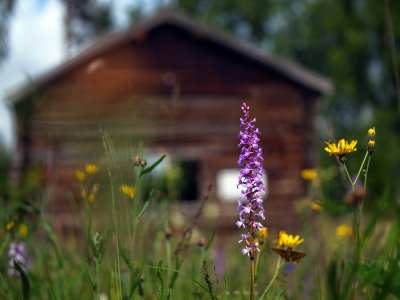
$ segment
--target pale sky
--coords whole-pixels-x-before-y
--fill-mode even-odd
[[[17,0],[17,5],[10,23],[9,40],[9,54],[6,60],[0,67],[0,140],[4,141],[7,146],[12,146],[13,142],[13,122],[12,116],[5,102],[6,96],[25,82],[27,78],[37,76],[49,70],[62,62],[64,58],[63,39],[62,23],[63,13],[60,0]],[[127,25],[127,20],[126,9],[133,4],[136,5],[142,5],[146,4],[146,9],[151,9],[151,4],[155,1],[137,0],[107,0],[112,2],[119,27],[123,27]]]

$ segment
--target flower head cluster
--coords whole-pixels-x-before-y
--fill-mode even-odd
[[[328,152],[331,155],[336,155],[340,157],[352,152],[357,151],[355,147],[357,143],[357,141],[353,139],[350,143],[346,141],[342,138],[337,144],[328,142],[325,142],[327,145],[324,150]]]
[[[13,242],[12,244],[11,242],[8,252],[9,260],[9,264],[8,273],[10,276],[17,277],[19,276],[19,273],[15,265],[17,262],[21,268],[24,272],[26,272],[30,270],[31,264],[31,259],[30,259],[26,250],[25,243],[23,242],[18,242],[20,243]]]
[[[294,236],[290,234],[288,234],[284,231],[280,231],[279,234],[279,239],[274,242],[276,242],[278,247],[282,248],[285,247],[289,249],[292,249],[300,244],[304,242],[304,239],[300,239],[300,236],[298,235]]]
[[[368,130],[368,153],[371,155],[375,150],[375,127],[373,127]]]
[[[88,179],[93,175],[99,172],[100,169],[98,165],[92,164],[86,164],[84,170],[79,169],[75,171],[75,176],[80,183],[81,192],[81,196],[84,201],[87,201],[92,204],[95,201],[97,193],[99,189],[100,185],[97,183],[93,183],[90,188]]]
[[[99,171],[99,166],[98,166],[94,164],[86,164],[85,167],[85,171],[79,169],[75,171],[75,176],[78,180],[82,182],[85,181],[88,176],[88,175],[92,175],[98,173]]]
[[[243,254],[247,254],[252,258],[255,252],[259,251],[257,243],[253,241],[253,237],[256,231],[264,227],[260,221],[265,219],[262,195],[266,193],[262,180],[265,175],[262,165],[262,150],[259,144],[259,137],[260,133],[259,129],[254,126],[255,119],[251,119],[249,113],[249,106],[244,102],[241,108],[244,115],[240,120],[241,124],[241,130],[239,134],[241,153],[238,162],[238,168],[240,173],[239,178],[238,185],[241,189],[241,197],[238,203],[239,219],[236,223],[239,228],[242,227],[248,230],[247,234],[242,234],[242,239],[238,242],[244,242],[246,245],[242,251]]]

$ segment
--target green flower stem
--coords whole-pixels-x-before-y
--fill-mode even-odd
[[[343,167],[348,178],[353,189],[354,184],[349,173],[346,165],[345,162],[342,162]]]
[[[364,187],[365,190],[367,182],[367,177],[370,163],[371,159],[371,155],[369,155],[368,158],[367,164],[365,172]]]
[[[359,228],[361,222],[361,218],[362,214],[364,201],[361,201],[359,205],[358,211],[355,212],[357,216],[356,222],[357,222],[356,232],[357,236],[357,244],[358,256],[360,260],[361,264],[362,263],[364,262],[364,258],[362,249],[363,247],[362,243],[363,243],[361,235]],[[371,158],[371,155],[368,155],[367,166],[366,164],[364,183],[364,189],[366,189],[367,179],[368,172]],[[364,160],[365,162],[365,157]]]
[[[279,255],[277,262],[274,274],[266,288],[264,290],[259,299],[260,300],[264,299],[264,298],[267,294],[270,288],[277,277],[280,269],[281,267],[281,258]]]
[[[253,256],[250,260],[251,273],[251,277],[250,292],[250,300],[254,300],[254,285],[255,279],[254,281],[255,275],[255,260]]]
[[[260,257],[259,259],[260,255],[260,252],[257,252],[255,259],[255,280],[258,276],[259,264]]]
[[[362,245],[363,243],[360,228],[362,212],[363,205],[363,201],[362,200],[358,207],[354,210],[354,227],[356,239],[356,261],[359,262],[363,262],[363,256]],[[368,156],[367,168],[366,169],[364,183],[364,187],[365,189],[366,185],[367,174],[370,162],[370,156],[368,151],[367,151],[362,162],[358,172],[356,178],[352,184],[352,189],[353,189],[363,169],[363,168]]]
[[[99,257],[95,257],[94,259],[95,267],[96,285],[96,291],[95,289],[96,296],[96,300],[98,300],[100,297],[100,264]]]
[[[166,241],[166,250],[167,266],[169,274],[170,274],[169,279],[168,281],[171,282],[172,276],[173,278],[172,265],[172,261],[171,240],[167,238]],[[170,284],[169,287],[169,295],[170,299],[174,299],[172,297],[172,290]]]
[[[121,269],[120,259],[119,242],[119,238],[117,221],[117,217],[115,199],[113,180],[111,170],[109,167],[108,172],[108,173],[110,180],[111,199],[112,205],[112,217],[114,233],[113,237],[116,248],[116,253],[114,257],[116,265],[115,266],[115,271],[117,279],[117,287],[118,299],[122,299],[122,286],[121,273],[120,275]]]
[[[352,186],[353,188],[358,179],[360,175],[366,160],[368,156],[369,152],[367,151],[365,155],[359,170],[355,179],[353,183],[352,182]]]

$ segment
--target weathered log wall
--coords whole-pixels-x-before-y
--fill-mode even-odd
[[[66,191],[76,185],[73,175],[76,168],[88,162],[97,162],[104,158],[99,126],[107,131],[120,147],[141,141],[152,151],[162,149],[171,155],[184,159],[199,160],[201,167],[199,178],[200,183],[215,182],[216,175],[222,168],[236,168],[239,151],[237,147],[241,103],[245,101],[250,105],[252,115],[257,118],[257,125],[262,132],[261,141],[265,154],[264,165],[267,171],[269,195],[266,205],[269,224],[289,229],[295,226],[293,202],[306,194],[305,186],[299,175],[301,169],[312,166],[314,162],[313,146],[314,138],[313,122],[315,117],[316,95],[264,66],[229,49],[212,43],[200,35],[183,31],[173,26],[165,25],[145,34],[140,38],[114,48],[79,65],[54,79],[39,96],[31,100],[31,105],[17,105],[20,146],[27,161],[40,161],[45,164],[48,178],[56,179],[57,190],[53,195],[51,206],[53,210],[65,211]],[[233,224],[232,219],[236,214],[236,204],[221,204],[222,223]]]

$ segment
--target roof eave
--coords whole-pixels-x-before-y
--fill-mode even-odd
[[[334,87],[331,81],[300,66],[272,55],[268,55],[261,49],[247,42],[226,34],[219,32],[193,20],[179,13],[170,11],[162,12],[151,18],[146,19],[140,22],[136,25],[122,32],[112,34],[107,38],[102,39],[73,58],[66,61],[50,71],[25,84],[7,97],[7,101],[11,104],[15,104],[26,98],[31,94],[45,86],[80,64],[90,60],[95,56],[110,50],[120,45],[141,37],[143,33],[148,32],[162,24],[171,24],[179,27],[185,30],[194,32],[203,36],[213,42],[219,44],[255,61],[281,74],[296,83],[301,85],[310,90],[320,94],[330,94],[334,91]]]

